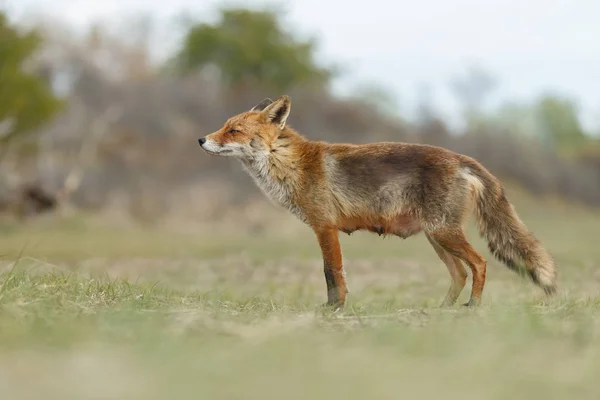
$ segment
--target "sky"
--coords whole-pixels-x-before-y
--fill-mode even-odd
[[[582,122],[588,130],[600,131],[600,1],[594,0],[345,0],[253,0],[240,1],[205,0],[0,0],[0,6],[17,18],[33,11],[48,14],[82,30],[95,20],[116,21],[139,11],[151,15],[169,34],[162,37],[157,56],[163,56],[174,50],[179,37],[170,24],[173,18],[184,15],[201,20],[214,21],[216,7],[227,4],[255,7],[271,4],[283,8],[282,18],[291,30],[302,36],[315,36],[319,39],[318,58],[324,63],[334,63],[342,66],[346,72],[335,81],[335,90],[343,94],[362,84],[376,84],[391,92],[396,99],[399,112],[408,116],[415,111],[419,86],[425,84],[430,85],[434,103],[442,115],[452,121],[458,121],[459,104],[449,85],[451,78],[463,74],[470,65],[480,66],[493,75],[497,84],[486,107],[493,107],[508,100],[516,102],[529,102],[545,93],[556,93],[570,98],[578,104]]]

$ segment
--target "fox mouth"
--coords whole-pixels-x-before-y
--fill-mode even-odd
[[[228,149],[221,149],[217,151],[210,150],[203,148],[205,152],[206,152],[210,155],[223,155],[228,154],[233,152],[232,150]]]

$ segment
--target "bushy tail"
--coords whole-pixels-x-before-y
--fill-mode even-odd
[[[549,295],[556,293],[556,285],[557,273],[554,260],[543,247],[536,237],[531,233],[520,219],[506,197],[502,185],[482,166],[474,160],[468,159],[464,161],[464,166],[470,175],[476,178],[481,184],[477,188],[475,207],[480,234],[487,240],[489,249],[494,256],[512,270],[521,274],[526,273],[534,283],[542,288]]]

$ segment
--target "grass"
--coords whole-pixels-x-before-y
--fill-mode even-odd
[[[598,289],[600,281],[600,214],[552,201],[538,201],[516,192],[517,211],[559,262],[561,290],[556,298],[546,302],[540,291],[493,260],[471,226],[469,236],[489,261],[487,282],[482,305],[479,309],[437,308],[449,284],[447,272],[423,237],[383,240],[365,233],[342,238],[350,292],[345,313],[332,315],[317,307],[326,299],[319,249],[309,230],[286,237],[272,233],[245,235],[176,234],[159,229],[117,228],[101,225],[88,218],[44,219],[25,225],[1,222],[0,323],[0,399],[395,399],[400,398],[433,399],[597,399],[600,395],[600,298]],[[460,300],[467,300],[470,281]]]

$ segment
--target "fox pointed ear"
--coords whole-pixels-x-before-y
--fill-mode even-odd
[[[291,107],[291,99],[288,95],[283,95],[276,100],[264,109],[263,113],[267,115],[268,121],[278,125],[280,129],[284,129],[288,117],[290,113]]]
[[[252,108],[250,111],[262,111],[268,106],[273,103],[273,99],[272,101],[270,98],[266,98]]]

